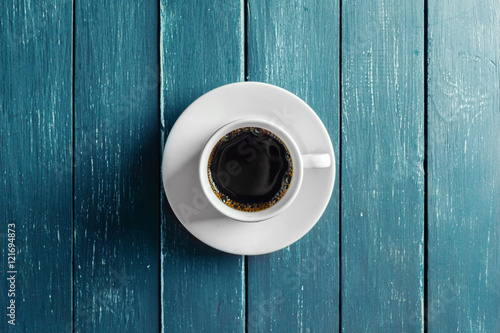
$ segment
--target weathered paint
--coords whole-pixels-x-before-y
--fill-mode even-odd
[[[75,1],[75,114],[74,205],[75,209],[74,232],[74,247],[75,295],[74,312],[76,332],[152,332],[159,331],[160,323],[159,268],[160,254],[159,183],[159,56],[158,36],[159,8],[157,1],[126,2],[118,1]]]
[[[308,0],[294,2],[284,1],[248,1],[247,14],[247,79],[251,81],[262,81],[280,86],[296,94],[307,102],[323,121],[332,139],[335,152],[339,152],[339,8],[338,0],[320,4]],[[248,258],[247,313],[247,332],[332,332],[337,330],[339,325],[339,212],[338,199],[339,187],[337,182],[330,204],[318,224],[299,242],[273,254]],[[285,123],[294,119],[283,118],[281,122]]]
[[[342,64],[341,217],[341,287],[342,297],[341,310],[342,330],[346,332],[423,332],[424,264],[424,47],[424,1],[385,1],[342,1]]]
[[[499,7],[494,0],[428,1],[428,27],[423,18],[424,1],[336,1],[318,4],[312,1],[284,2],[147,1],[143,3],[52,0],[44,2],[3,1],[0,7],[0,174],[0,233],[2,258],[6,258],[7,223],[15,223],[17,255],[16,328],[7,325],[3,315],[0,331],[101,332],[252,331],[392,331],[421,332],[426,324],[429,332],[500,332],[500,149]],[[222,84],[244,80],[245,70],[248,79],[273,83],[292,91],[308,102],[323,120],[334,142],[339,172],[331,204],[316,227],[298,243],[274,254],[248,258],[246,273],[244,258],[215,251],[190,236],[174,217],[161,190],[159,171],[161,148],[175,120],[188,104],[205,92]],[[428,270],[424,270],[424,98],[427,94],[427,162]],[[428,90],[424,92],[424,31],[428,29]],[[8,301],[6,283],[0,283],[0,306]],[[424,312],[424,286],[429,291]],[[339,97],[339,68],[342,86]]]
[[[470,0],[450,1],[433,1],[429,2],[428,48],[429,52],[428,73],[428,133],[428,217],[429,224],[428,243],[428,293],[427,324],[429,332],[500,332],[500,73],[498,67],[500,60],[500,8],[497,0],[475,1]]]
[[[221,85],[244,80],[244,53],[243,2],[199,1],[192,2],[161,0],[161,61],[162,65],[161,98],[161,119],[162,143],[164,143],[169,131],[180,114],[189,104],[204,93]],[[226,254],[206,246],[188,233],[173,214],[162,191],[161,263],[162,271],[162,332],[245,332],[245,283],[244,257]]]
[[[0,5],[0,239],[1,272],[0,295],[0,332],[40,332],[40,319],[44,321],[43,330],[62,333],[67,326],[71,330],[72,308],[72,132],[72,4],[67,1],[50,1],[42,3],[35,1],[2,1]],[[15,230],[16,259],[13,269],[7,266],[8,228]],[[15,326],[8,324],[7,310],[10,300],[15,300]],[[9,285],[7,279],[15,270],[15,297],[8,297]]]

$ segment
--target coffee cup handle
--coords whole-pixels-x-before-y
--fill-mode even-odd
[[[329,154],[325,153],[326,154],[310,154],[302,155],[303,163],[303,167],[307,169],[312,168],[327,168],[331,166],[331,158]]]

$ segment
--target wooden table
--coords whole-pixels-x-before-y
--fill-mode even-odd
[[[295,332],[500,332],[500,4],[498,0],[264,1],[191,1],[3,0],[0,5],[0,106],[0,159],[1,309],[0,332]],[[244,80],[268,82],[292,91],[312,106],[327,127],[337,155],[338,175],[330,205],[316,227],[299,242],[273,254],[251,257],[229,255],[210,248],[192,237],[174,217],[164,195],[160,179],[161,150],[175,120],[194,99],[217,86]],[[8,323],[7,308],[15,300],[15,326]]]

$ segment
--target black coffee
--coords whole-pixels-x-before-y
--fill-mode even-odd
[[[208,175],[211,187],[220,200],[232,208],[243,211],[254,212],[263,210],[272,206],[282,198],[288,189],[292,180],[293,170],[293,164],[289,151],[280,138],[268,130],[256,127],[242,127],[227,134],[216,143],[210,155],[208,165]]]

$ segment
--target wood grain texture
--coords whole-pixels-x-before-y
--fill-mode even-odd
[[[75,332],[158,332],[160,327],[159,216],[159,79],[158,34],[159,10],[158,1],[75,1],[75,220],[74,225],[75,305]]]
[[[285,1],[248,1],[247,16],[247,73],[249,81],[262,81],[280,86],[296,94],[308,103],[323,121],[331,137],[335,152],[339,152],[339,5],[338,1],[318,2],[305,0],[293,2]],[[247,326],[248,332],[335,332],[339,325],[339,229],[338,211],[339,187],[337,181],[330,204],[317,225],[301,240],[285,249],[268,255],[248,257],[248,278],[247,293],[248,311]]]
[[[244,45],[242,1],[227,2],[215,1],[192,1],[188,3],[181,1],[161,0],[161,55],[162,73],[161,106],[162,143],[164,143],[174,122],[186,107],[205,92],[224,84],[240,81],[244,79]],[[245,332],[245,321],[244,260],[242,256],[229,255],[210,248],[191,236],[174,215],[162,190],[162,231],[161,235],[162,267],[162,332]]]
[[[342,5],[342,129],[341,250],[342,330],[346,332],[385,332],[390,331],[423,332],[424,188],[424,65],[423,61],[424,33],[423,1],[344,1]]]
[[[2,312],[0,326],[1,332],[35,332],[40,331],[63,332],[68,325],[71,330],[72,304],[72,163],[72,5],[71,1],[2,1],[0,5],[0,138],[0,241],[1,268],[0,301]],[[9,298],[6,278],[12,275],[7,273],[7,224],[15,223],[16,273],[15,297]],[[15,299],[16,313],[15,326],[8,324],[7,307],[10,299]]]
[[[497,40],[500,35],[500,10],[498,1],[435,1],[429,2],[429,27],[428,108],[429,112],[428,165],[429,178],[428,193],[429,218],[428,251],[429,256],[427,325],[430,332],[500,332],[500,116],[500,45]]]

